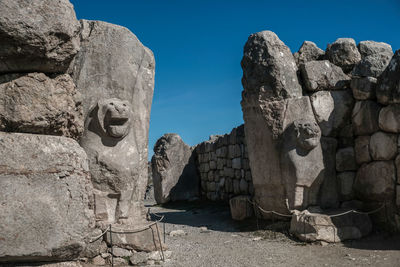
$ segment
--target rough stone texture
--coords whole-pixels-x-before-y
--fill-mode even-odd
[[[315,60],[322,60],[324,56],[325,52],[321,49],[317,47],[317,46],[314,42],[308,41],[304,41],[298,52],[294,53],[294,57],[296,62],[298,66],[307,62]]]
[[[309,97],[296,98],[279,101],[259,101],[246,94],[246,86],[243,94],[242,107],[244,115],[246,139],[255,193],[255,200],[264,210],[273,210],[284,213],[289,213],[288,208],[315,203],[315,199],[323,174],[322,150],[319,142],[318,131],[303,131],[310,126],[313,130],[317,128]],[[298,120],[307,121],[306,127],[296,127],[294,122]],[[302,131],[301,136],[296,140],[296,128]],[[307,146],[307,140],[317,146],[313,148]],[[285,144],[285,148],[281,148],[281,142]],[[295,186],[298,181],[300,186]],[[289,200],[289,207],[286,205]]]
[[[354,133],[357,135],[368,135],[378,131],[379,130],[379,126],[378,122],[380,109],[381,109],[380,105],[375,102],[368,100],[364,101],[357,101],[354,107],[352,115],[352,121]]]
[[[368,41],[363,41],[358,44],[358,48],[360,52],[362,59],[358,64],[356,64],[351,74],[355,76],[366,77],[370,76],[373,77],[378,77],[382,73],[389,63],[393,55],[392,47],[388,44],[380,42]]]
[[[339,204],[339,198],[337,181],[336,172],[336,152],[338,144],[337,140],[334,138],[322,137],[321,141],[323,156],[323,162],[325,167],[324,172],[324,176],[322,184],[319,193],[320,197],[319,204],[322,208],[337,208]]]
[[[83,131],[83,120],[82,109],[80,101],[80,95],[76,90],[75,86],[71,78],[68,74],[60,75],[52,79],[41,73],[33,73],[24,75],[5,75],[1,77],[8,82],[0,83],[0,130],[11,132],[19,132],[66,136],[78,139]]]
[[[155,64],[152,52],[141,44],[134,34],[124,27],[98,21],[91,21],[81,20],[81,49],[75,58],[71,69],[75,83],[83,95],[83,111],[85,118],[85,130],[80,143],[88,154],[93,185],[97,190],[108,193],[109,198],[118,200],[117,209],[109,213],[106,219],[97,219],[101,222],[108,224],[115,221],[132,225],[139,224],[144,215],[142,202],[147,183],[147,155],[149,119],[153,93]]]
[[[300,68],[303,80],[306,86],[307,90],[311,91],[330,90],[334,90],[341,89],[347,86],[350,82],[350,77],[343,73],[342,69],[326,60],[321,61],[310,61],[300,66]]]
[[[339,38],[333,43],[328,45],[326,51],[326,57],[329,61],[338,66],[342,68],[345,73],[350,72],[357,63],[361,60],[361,56],[358,50],[354,39],[348,38]]]
[[[394,159],[397,153],[397,135],[393,134],[390,134],[382,132],[375,132],[371,137],[369,147],[370,152],[373,160],[389,160]]]
[[[336,136],[342,127],[346,124],[351,113],[353,109],[354,100],[349,92],[345,91],[320,91],[311,95],[310,99],[316,119],[318,123],[321,130],[323,136]]]
[[[2,40],[0,46],[0,73],[21,72],[35,72],[56,73],[65,72],[68,68],[69,64],[79,49],[79,32],[80,26],[75,14],[72,4],[67,0],[39,0],[35,1],[15,0],[2,0],[0,3],[0,39]]]
[[[395,168],[393,161],[375,161],[370,163],[362,165],[357,172],[356,179],[354,185],[354,189],[356,193],[360,200],[367,201],[389,201],[393,199],[395,187],[395,181],[396,177]]]
[[[282,177],[285,183],[286,198],[290,209],[301,209],[309,206],[318,204],[318,193],[324,177],[324,169],[322,149],[320,141],[321,133],[317,123],[312,119],[301,119],[295,121],[288,127],[283,135],[283,144],[281,152],[281,169]],[[294,114],[288,114],[292,116]]]
[[[245,143],[244,126],[242,125],[235,128],[228,134],[217,136],[210,136],[210,140],[201,143],[197,145],[194,151],[196,155],[196,165],[201,178],[201,195],[206,198],[213,201],[220,200],[227,200],[240,194],[247,195],[251,195],[255,194],[250,190],[253,188],[248,156],[246,153],[247,147]],[[216,167],[214,165],[216,161]]]
[[[158,238],[157,230],[156,225],[148,226],[149,222],[144,224],[136,222],[135,226],[124,225],[116,224],[112,225],[114,231],[115,231],[112,235],[112,244],[117,247],[133,249],[136,251],[143,251],[148,252],[158,250],[160,249],[160,242]],[[111,244],[110,233],[105,235],[105,240],[110,247]],[[163,234],[161,227],[158,227],[160,232],[160,238]],[[120,232],[136,232],[134,233],[122,233]],[[163,248],[166,247],[162,243]]]
[[[400,103],[400,50],[397,50],[389,63],[387,67],[378,78],[378,84],[376,88],[376,95],[379,103],[384,104]]]
[[[348,147],[337,150],[336,157],[336,170],[340,172],[341,171],[350,171],[357,170],[357,165],[355,159],[355,155],[354,148],[352,147]]]
[[[376,96],[376,87],[377,79],[372,77],[353,77],[351,81],[350,86],[352,90],[353,96],[355,99],[360,100],[374,99]]]
[[[270,31],[264,31],[250,35],[245,45],[243,58],[241,62],[243,73],[242,83],[245,90],[244,94],[259,95],[264,99],[281,99],[293,97],[297,97],[302,95],[302,89],[298,81],[297,74],[297,67],[293,56],[289,48],[280,40],[276,34]]]
[[[352,239],[359,239],[369,234],[372,229],[372,224],[368,215],[364,214],[349,213],[345,215],[337,217],[329,217],[329,213],[311,213],[307,210],[295,213],[292,218],[290,228],[290,232],[301,240],[314,242],[315,241],[323,241],[332,243]],[[347,211],[345,210],[333,210],[331,214],[337,214]]]
[[[388,132],[396,133],[400,133],[400,105],[398,104],[393,104],[382,108],[379,114],[379,126],[381,130]]]
[[[0,231],[2,239],[0,243],[0,261],[50,261],[75,259],[80,256],[91,236],[91,231],[94,224],[92,190],[86,155],[83,149],[73,139],[62,137],[39,135],[0,132],[0,154],[5,156],[0,157],[0,202],[2,206],[0,216]]]
[[[180,136],[176,134],[164,134],[156,143],[154,147],[154,154],[152,160],[153,179],[155,200],[159,205],[169,201],[186,200],[190,200],[199,197],[200,189],[200,178],[198,177],[195,163],[191,148],[188,145],[184,143]]]
[[[242,196],[238,196],[231,198],[229,202],[230,206],[231,215],[233,220],[243,220],[252,216],[253,214],[253,207],[251,203],[250,202],[250,196],[240,195]]]
[[[337,180],[339,184],[339,188],[340,196],[341,200],[344,201],[353,199],[354,195],[353,188],[354,179],[355,181],[356,172],[342,172],[337,174]]]
[[[369,149],[370,143],[370,136],[360,136],[355,139],[355,145],[354,149],[355,151],[355,155],[356,163],[360,165],[364,163],[367,163],[371,161],[370,148]]]

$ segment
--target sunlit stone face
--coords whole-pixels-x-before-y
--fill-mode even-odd
[[[306,150],[311,150],[317,146],[318,146],[319,142],[320,142],[321,132],[319,127],[317,123],[315,122],[310,121],[306,120],[298,120],[294,122],[294,125],[297,136],[297,145],[302,148]]]
[[[101,126],[105,133],[111,137],[120,139],[125,137],[129,133],[131,124],[131,116],[132,112],[131,107],[129,102],[125,100],[121,100],[116,98],[101,100],[98,103],[98,119]]]

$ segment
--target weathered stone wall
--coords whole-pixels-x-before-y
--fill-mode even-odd
[[[400,177],[396,170],[400,168],[400,158],[398,150],[400,126],[399,88],[400,72],[400,50],[393,55],[391,45],[370,41],[362,41],[357,46],[353,39],[342,38],[327,46],[326,51],[321,50],[312,42],[304,42],[300,50],[292,55],[290,51],[274,33],[267,31],[251,35],[246,43],[242,62],[243,74],[242,82],[244,87],[242,105],[244,115],[246,138],[255,189],[255,200],[263,209],[288,212],[298,209],[303,210],[315,204],[323,208],[347,208],[371,210],[381,207],[383,203],[387,203],[386,207],[372,216],[399,225],[400,203]],[[202,168],[203,172],[208,169],[206,163]]]
[[[244,133],[244,126],[242,125],[232,130],[229,134],[217,136],[211,136],[210,140],[198,144],[195,149],[197,166],[201,179],[201,192],[202,196],[214,201],[219,200],[228,200],[233,197],[239,195],[252,195],[254,191],[248,157]]]
[[[100,259],[104,265],[110,262],[110,257],[103,259],[100,254],[110,251],[111,242],[99,234],[112,224],[117,224],[119,229],[129,229],[141,227],[148,224],[145,218],[143,199],[147,182],[147,164],[149,119],[154,86],[154,73],[155,65],[153,53],[138,40],[134,34],[124,27],[98,21],[77,20],[73,6],[68,0],[39,0],[35,1],[15,0],[1,0],[0,5],[0,156],[0,201],[3,207],[0,217],[0,262],[33,262],[74,260],[83,257]],[[131,254],[126,248],[142,251],[156,250],[152,228],[134,235],[113,234],[114,251],[122,250]],[[113,254],[125,263],[123,255]],[[93,242],[89,241],[96,236],[101,236]]]

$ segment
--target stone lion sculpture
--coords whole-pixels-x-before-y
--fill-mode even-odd
[[[282,156],[282,173],[286,188],[288,207],[290,210],[297,209],[304,209],[311,205],[317,205],[319,189],[324,177],[324,167],[322,150],[320,141],[321,135],[321,131],[315,120],[307,119],[300,119],[295,121],[287,129],[284,134]]]
[[[139,173],[134,169],[134,163],[140,160],[132,130],[133,125],[132,120],[132,108],[130,102],[116,98],[110,98],[106,99],[100,99],[92,109],[85,121],[85,130],[81,140],[81,144],[88,156],[92,182],[95,189],[94,193],[95,201],[95,213],[97,222],[106,224],[113,223],[129,223],[129,220],[136,220],[141,217],[142,211],[140,207],[141,196],[137,189],[144,187],[140,185]]]

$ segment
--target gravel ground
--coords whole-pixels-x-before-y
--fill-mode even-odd
[[[305,244],[291,238],[287,231],[288,223],[280,222],[274,224],[259,221],[259,228],[267,230],[257,230],[256,219],[251,219],[240,223],[231,220],[228,206],[208,202],[175,203],[162,207],[154,205],[151,201],[147,201],[146,205],[153,212],[164,216],[165,227],[166,231],[165,242],[172,254],[171,258],[161,265],[166,266],[183,267],[208,266],[352,266],[400,266],[400,235],[374,234],[361,240],[347,242],[343,244]],[[177,232],[171,231],[183,230],[184,234]]]

